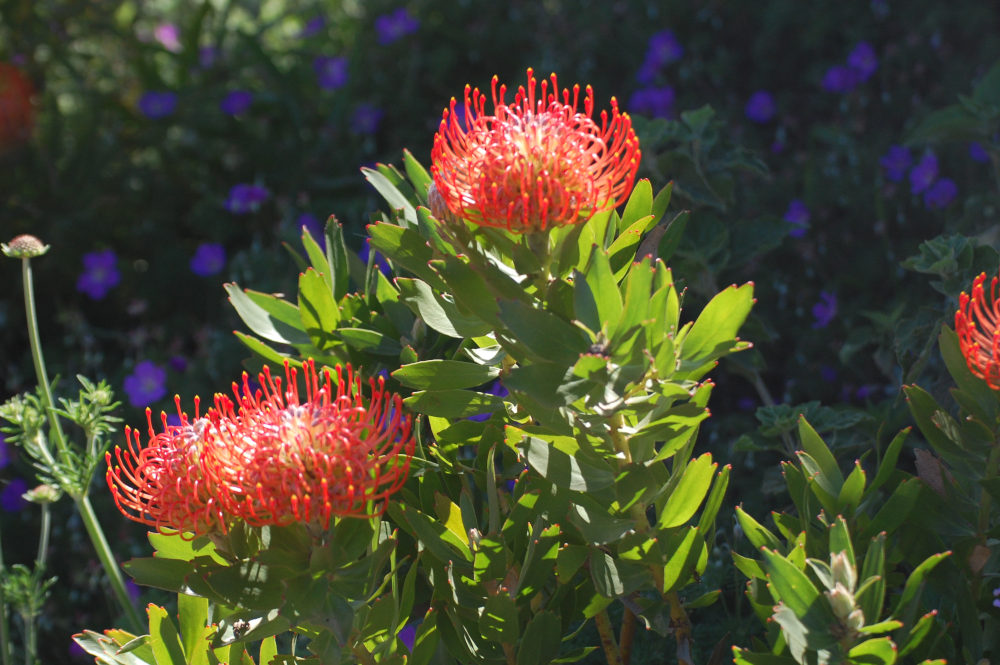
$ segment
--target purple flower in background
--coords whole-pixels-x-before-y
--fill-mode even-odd
[[[384,275],[389,276],[391,272],[390,266],[384,257],[380,253],[375,251],[373,261],[376,266]],[[371,252],[370,243],[370,239],[366,238],[364,244],[358,253],[358,255],[363,264],[367,265]]]
[[[318,15],[309,20],[299,33],[299,38],[308,38],[320,33],[326,26],[326,20],[324,16]]]
[[[737,401],[737,406],[740,410],[747,411],[752,411],[756,409],[758,403],[757,400],[752,397],[746,396],[741,396]]]
[[[206,277],[217,274],[225,267],[226,259],[226,252],[224,246],[218,243],[202,243],[198,247],[189,264],[193,273],[199,276]]]
[[[310,213],[303,213],[296,219],[296,229],[300,236],[304,228],[308,231],[310,235],[320,246],[325,252],[326,244],[326,239],[324,230],[324,226],[319,219]]]
[[[398,634],[398,637],[412,654],[414,648],[417,625],[416,623],[407,623],[404,627]]]
[[[837,378],[838,374],[835,368],[827,365],[822,365],[820,368],[820,376],[822,380],[828,383],[833,383]]]
[[[815,329],[826,327],[835,317],[837,313],[837,299],[835,294],[821,290],[820,295],[820,299],[812,308],[812,314],[815,320],[811,327]]]
[[[355,109],[352,116],[351,131],[356,134],[374,134],[377,130],[379,123],[384,115],[383,110],[371,104],[365,103],[360,103]]]
[[[829,68],[824,76],[822,83],[822,87],[829,92],[842,94],[850,92],[857,86],[860,81],[859,72],[851,67],[842,65],[836,65]]]
[[[937,181],[924,192],[923,197],[925,207],[929,209],[938,209],[946,207],[953,201],[957,194],[957,186],[955,182],[948,178],[943,178]]]
[[[124,378],[124,389],[127,394],[130,404],[135,407],[144,407],[163,398],[166,394],[166,372],[164,368],[146,359],[135,366],[133,373]]]
[[[94,300],[99,300],[105,297],[109,291],[119,283],[121,279],[117,266],[117,256],[113,250],[108,249],[84,254],[82,258],[83,266],[83,271],[78,278],[76,286],[77,290],[87,295]]]
[[[652,35],[649,40],[646,57],[646,62],[653,63],[657,66],[669,64],[678,60],[683,56],[684,50],[673,31],[669,29],[665,29]]]
[[[170,368],[179,373],[185,372],[188,366],[188,360],[184,356],[178,355],[173,355],[168,360],[168,364]]]
[[[790,236],[798,238],[803,236],[806,232],[810,218],[810,212],[802,200],[798,199],[793,199],[789,204],[783,219],[794,226],[789,232]]]
[[[220,103],[220,110],[230,115],[239,115],[248,109],[253,101],[253,93],[243,90],[235,90],[229,92],[226,96]]]
[[[21,478],[12,478],[0,491],[0,507],[7,512],[18,512],[28,504],[27,500],[23,498],[23,494],[28,491],[28,486],[26,481]]]
[[[933,153],[928,151],[914,167],[910,172],[911,193],[915,195],[925,191],[937,179],[938,173],[938,162],[936,157]]]
[[[127,594],[133,605],[138,606],[141,594],[141,589],[132,579],[125,579],[125,586]]]
[[[179,31],[177,25],[170,23],[159,24],[154,30],[153,33],[155,39],[168,50],[175,53],[182,51],[182,45],[179,38]]]
[[[3,433],[0,433],[0,469],[4,468],[10,464],[10,448]]]
[[[320,56],[314,59],[313,66],[317,76],[319,86],[326,90],[336,90],[346,84],[348,76],[348,62],[346,58],[339,57]]]
[[[644,115],[652,117],[668,117],[675,101],[675,91],[669,86],[646,88],[635,91],[629,99],[629,112]]]
[[[993,590],[993,595],[996,599],[992,602],[994,606],[1000,608],[1000,587],[998,587]]]
[[[269,199],[270,194],[268,190],[262,186],[250,184],[237,184],[231,188],[227,199],[224,205],[227,210],[235,214],[244,214],[257,211],[262,203]]]
[[[498,397],[504,397],[509,395],[509,391],[504,387],[499,379],[497,379],[486,389],[481,391]],[[478,422],[484,422],[490,418],[493,412],[491,412],[487,413],[470,416],[466,419]]]
[[[198,54],[200,67],[204,69],[209,69],[215,64],[218,58],[218,50],[213,46],[204,46],[199,48]]]
[[[912,157],[910,152],[907,148],[897,145],[892,145],[885,154],[880,159],[880,163],[885,173],[885,177],[892,182],[900,182],[904,178],[905,172],[910,166],[912,162]]]
[[[847,60],[848,66],[858,73],[860,82],[868,80],[878,67],[878,61],[875,51],[871,44],[867,42],[859,42],[849,55]]]
[[[970,142],[968,146],[968,153],[970,158],[979,163],[985,163],[990,161],[990,157],[989,154],[981,144],[977,142]]]
[[[151,119],[158,119],[166,117],[170,115],[175,111],[177,103],[177,95],[170,91],[146,91],[140,98],[137,104],[138,108],[142,114]]]
[[[420,22],[409,13],[407,9],[401,7],[393,12],[377,17],[375,21],[375,28],[380,45],[388,45],[407,35],[414,33],[419,29]]]
[[[765,123],[771,120],[776,112],[776,105],[773,96],[767,91],[760,90],[752,94],[745,106],[745,114],[747,118],[754,122],[761,123]]]

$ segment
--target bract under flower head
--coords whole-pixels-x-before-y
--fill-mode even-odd
[[[334,516],[366,518],[384,512],[384,500],[401,488],[406,479],[415,444],[411,416],[404,414],[400,396],[385,392],[384,377],[369,380],[370,398],[363,397],[361,378],[350,368],[336,367],[336,386],[328,369],[320,375],[311,360],[302,367],[306,394],[300,395],[296,369],[286,366],[286,385],[266,368],[259,378],[262,389],[251,391],[246,374],[242,391],[234,384],[238,415],[227,411],[232,428],[228,437],[211,443],[206,450],[210,461],[206,466],[216,478],[225,510],[255,526],[278,525],[300,522],[326,529]]]
[[[542,231],[551,227],[585,222],[597,213],[617,206],[630,193],[642,153],[628,114],[619,112],[617,101],[611,98],[611,112],[601,111],[599,125],[593,120],[594,92],[588,85],[583,103],[583,113],[579,112],[580,86],[563,90],[560,96],[555,73],[541,83],[541,92],[530,68],[526,87],[519,87],[512,104],[505,103],[506,86],[492,78],[493,116],[486,113],[487,96],[466,86],[463,115],[458,112],[455,98],[445,111],[433,145],[431,172],[437,189],[450,213],[477,224],[504,228],[516,233]]]
[[[973,374],[982,379],[994,390],[1000,390],[1000,290],[998,290],[999,277],[993,277],[988,300],[984,287],[987,274],[981,273],[973,282],[971,296],[963,292],[959,299],[959,307],[955,316],[955,327],[959,340],[961,351],[966,360],[969,369]]]

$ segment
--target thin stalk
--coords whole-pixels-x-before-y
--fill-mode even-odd
[[[35,564],[35,570],[41,572],[45,567],[45,563],[47,556],[48,545],[51,528],[51,515],[48,503],[41,503],[41,522],[39,536],[39,541]]]
[[[599,612],[594,618],[600,637],[602,646],[604,650],[608,665],[623,665],[622,659],[616,641],[611,623],[606,609]]]
[[[36,665],[37,641],[37,635],[35,617],[27,612],[22,612],[21,615],[25,633],[25,665]]]
[[[7,609],[6,599],[4,597],[2,584],[0,584],[0,662],[3,665],[11,665],[11,657],[10,642],[8,630]],[[5,572],[5,565],[2,550],[2,544],[0,544],[0,580],[3,579]]]
[[[619,639],[622,664],[629,665],[636,624],[636,616],[630,608],[625,608]]]
[[[47,375],[38,329],[32,272],[29,258],[22,258],[22,277],[26,317],[31,351],[37,381],[42,391],[43,402],[51,427],[51,435],[60,451],[65,452],[66,443],[59,419],[53,410],[55,405]],[[40,447],[48,461],[52,461],[52,455],[43,441]]]
[[[129,630],[135,634],[142,634],[145,629],[142,621],[128,594],[121,571],[116,561],[88,497],[84,496],[76,500],[77,507],[100,561],[108,576],[114,593],[119,603],[124,609],[129,624]]]

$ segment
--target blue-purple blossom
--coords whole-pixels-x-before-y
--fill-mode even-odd
[[[752,397],[747,396],[743,396],[737,399],[737,406],[740,410],[745,411],[752,411],[756,409],[758,405],[757,400]]]
[[[928,151],[912,169],[909,175],[911,186],[911,193],[915,195],[919,194],[929,188],[937,178],[938,174],[938,162],[936,157],[932,152]]]
[[[866,42],[859,42],[848,56],[847,62],[848,66],[857,72],[859,76],[859,83],[868,80],[878,67],[878,60],[874,49],[870,43]]]
[[[7,443],[6,438],[3,433],[0,433],[0,469],[2,469],[9,465],[11,457],[10,452],[10,445]]]
[[[253,101],[253,93],[243,90],[233,90],[228,93],[220,103],[220,110],[225,113],[231,115],[238,115],[246,111],[251,105]]]
[[[185,372],[188,366],[188,360],[184,356],[178,355],[173,355],[168,360],[169,367],[176,372],[181,373]]]
[[[139,110],[142,114],[151,119],[160,119],[171,115],[175,111],[177,103],[177,96],[174,92],[168,91],[146,91],[140,98],[137,104]]]
[[[141,595],[141,588],[131,579],[125,579],[125,588],[128,596],[134,606],[138,606]]]
[[[175,24],[169,23],[165,23],[157,26],[153,32],[154,37],[163,47],[172,52],[179,52],[183,49],[179,37],[179,29]]]
[[[828,365],[822,365],[820,368],[820,376],[822,380],[828,383],[832,383],[837,380],[838,374],[836,369]]]
[[[166,370],[148,359],[137,364],[131,374],[124,378],[124,390],[132,407],[141,408],[162,399],[166,394]]]
[[[906,171],[912,163],[912,156],[909,150],[902,146],[896,145],[892,145],[885,154],[880,159],[880,163],[887,179],[893,182],[900,182],[904,177]]]
[[[509,395],[509,391],[504,387],[499,379],[497,379],[489,385],[489,387],[481,392],[499,397],[504,397]],[[470,416],[466,419],[479,422],[484,422],[492,416],[492,412]]]
[[[251,184],[237,184],[231,188],[227,199],[224,205],[227,210],[235,214],[244,214],[257,211],[262,203],[268,200],[270,194],[268,190],[262,186]]]
[[[27,482],[21,478],[12,478],[0,491],[0,507],[7,512],[17,512],[27,506],[28,502],[23,496],[28,490]]]
[[[226,252],[224,246],[218,243],[203,243],[199,245],[189,263],[191,271],[198,276],[206,277],[220,273],[225,266],[226,260]]]
[[[811,309],[814,320],[812,328],[816,329],[826,327],[835,317],[837,313],[837,299],[835,294],[830,292],[822,291],[819,293],[820,299]]]
[[[860,76],[859,72],[851,67],[843,65],[834,65],[827,70],[822,82],[822,87],[829,92],[842,94],[850,92],[857,86],[860,81]]]
[[[218,58],[218,49],[213,46],[204,46],[199,48],[198,54],[199,60],[199,66],[203,69],[208,69],[215,65]]]
[[[384,257],[380,253],[375,251],[373,261],[378,270],[380,270],[384,275],[389,276],[391,272],[390,266]],[[362,263],[367,265],[371,252],[370,243],[370,239],[366,237],[365,242],[359,251],[358,255]]]
[[[985,163],[990,161],[990,156],[986,149],[978,142],[970,142],[968,146],[968,153],[970,158],[979,163]]]
[[[373,134],[377,131],[379,123],[384,115],[383,110],[369,103],[362,103],[356,106],[352,115],[351,127],[351,131],[356,134]]]
[[[679,42],[674,32],[668,28],[652,35],[649,40],[646,57],[647,62],[655,63],[657,66],[669,64],[678,60],[684,55],[684,48]]]
[[[776,104],[772,94],[764,90],[760,90],[753,93],[748,100],[744,109],[746,117],[754,122],[761,123],[765,123],[771,120],[775,114],[776,110]]]
[[[397,636],[403,643],[411,653],[413,652],[417,627],[416,623],[411,622],[405,625],[400,631]]]
[[[340,88],[346,84],[348,77],[348,62],[346,58],[342,57],[320,56],[314,59],[313,66],[317,76],[319,86],[326,90],[335,90]]]
[[[929,209],[939,209],[948,206],[954,199],[958,192],[956,183],[952,180],[948,178],[943,178],[938,180],[932,185],[924,191],[923,198],[925,207]]]
[[[1000,587],[998,587],[993,590],[993,594],[994,598],[993,603],[994,606],[1000,608]]]
[[[309,20],[299,33],[299,38],[308,38],[320,33],[326,26],[326,21],[325,17],[321,15],[317,15]]]
[[[806,232],[810,218],[810,212],[802,200],[798,199],[791,200],[783,218],[783,220],[794,226],[789,232],[790,236],[798,238],[803,236]]]
[[[675,100],[675,91],[669,86],[644,88],[634,92],[629,99],[628,109],[632,113],[655,117],[669,117]]]
[[[83,272],[79,275],[76,286],[77,290],[96,300],[104,298],[111,289],[119,284],[121,277],[117,267],[117,257],[114,251],[109,249],[85,253],[82,258]]]
[[[412,16],[406,8],[402,7],[393,12],[377,17],[375,21],[375,28],[379,43],[383,45],[387,45],[417,31],[420,25],[419,20]]]

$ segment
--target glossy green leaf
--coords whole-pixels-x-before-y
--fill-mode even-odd
[[[515,602],[508,593],[501,592],[487,597],[479,621],[480,632],[484,639],[498,643],[512,645],[516,644],[520,632],[519,627],[518,610]]]
[[[608,325],[609,330],[613,328],[620,317],[623,305],[617,282],[611,269],[607,252],[599,248],[595,247],[590,256],[590,260],[585,273],[586,280],[596,303],[597,311],[600,322]]]
[[[899,656],[904,657],[920,646],[928,635],[931,629],[934,625],[937,614],[937,609],[923,615],[910,629],[899,651]]]
[[[382,222],[368,226],[371,247],[437,289],[442,290],[447,288],[438,274],[428,264],[435,256],[423,237],[414,230]]]
[[[137,584],[180,593],[186,586],[187,577],[193,574],[195,569],[194,565],[187,561],[155,557],[157,558],[138,558],[129,560],[123,564],[124,568]]]
[[[820,482],[824,489],[837,497],[844,482],[844,479],[835,457],[826,444],[805,418],[800,416],[798,420],[798,433],[803,449],[817,464],[823,476]]]
[[[882,505],[872,520],[860,535],[862,540],[870,539],[880,532],[884,531],[891,534],[904,522],[915,505],[921,489],[921,481],[915,477],[901,483],[892,494]]]
[[[414,363],[401,367],[390,374],[404,386],[422,390],[431,389],[437,390],[469,388],[479,386],[498,377],[500,372],[499,368],[459,361],[434,359]]]
[[[630,194],[620,220],[620,229],[626,229],[633,225],[636,221],[653,213],[653,195],[651,183],[646,177],[636,182],[634,188]]]
[[[335,331],[335,336],[352,348],[365,353],[382,356],[398,357],[403,350],[398,341],[384,334],[374,330],[361,328],[340,328]]]
[[[562,639],[554,639],[554,636],[562,636],[562,625],[558,614],[550,611],[543,611],[538,613],[530,620],[525,628],[522,640],[517,651],[517,665],[547,665],[558,655]]]
[[[433,329],[440,333],[454,338],[475,337],[485,335],[491,331],[491,327],[480,319],[460,313],[454,303],[434,291],[428,283],[418,279],[397,278],[396,283],[399,288],[403,301]]]
[[[256,334],[272,342],[288,344],[310,344],[310,338],[300,326],[285,320],[286,309],[281,315],[269,311],[262,306],[241,289],[235,282],[223,285],[232,305],[246,325]]]
[[[623,230],[607,250],[609,258],[609,264],[616,282],[622,279],[633,261],[635,261],[638,248],[644,234],[655,225],[656,221],[653,215],[647,215],[637,220]]]
[[[339,301],[349,290],[349,264],[342,226],[334,216],[329,216],[324,231],[326,239],[326,261],[329,267],[333,295],[335,300]]]
[[[595,457],[588,459],[581,455],[571,455],[560,450],[550,441],[534,436],[526,436],[521,445],[526,463],[540,475],[557,487],[583,492],[594,492],[614,484],[615,473],[612,469],[600,464],[601,460]]]
[[[206,663],[208,641],[204,640],[208,615],[209,599],[185,594],[177,594],[179,627],[184,652],[189,655],[189,659],[193,665],[197,663]]]
[[[279,352],[254,337],[238,331],[234,331],[235,336],[250,350],[261,357],[266,361],[280,366],[287,360],[294,366],[296,365],[301,366],[300,361],[294,360],[288,355]]]
[[[548,311],[532,307],[524,302],[503,300],[499,302],[500,308],[500,319],[517,341],[525,346],[537,360],[556,363],[571,366],[588,347],[588,342],[579,329]]]
[[[504,400],[495,395],[467,390],[456,390],[436,390],[420,391],[402,400],[410,410],[428,415],[454,419],[489,413],[504,409]]]
[[[822,599],[822,595],[805,573],[777,552],[762,547],[761,551],[764,558],[763,566],[767,574],[770,586],[777,600],[783,603],[800,618],[810,614],[829,614],[828,619],[833,619],[832,613]],[[831,620],[824,625],[830,625]]]
[[[859,579],[864,587],[857,591],[856,600],[857,604],[862,610],[865,617],[872,619],[881,616],[886,594],[886,533],[879,533],[869,544],[860,572]]]
[[[337,327],[340,317],[339,308],[322,275],[310,268],[299,275],[299,288],[298,301],[300,314],[304,328],[315,346],[321,350],[329,349],[336,341],[332,333]]]
[[[425,200],[427,195],[428,189],[432,182],[432,178],[428,172],[412,154],[409,150],[404,149],[403,153],[404,157],[404,167],[406,174],[413,186],[416,192]]]
[[[846,554],[848,562],[851,568],[857,568],[854,549],[847,523],[843,517],[838,515],[834,520],[829,529],[829,550],[830,554],[838,554],[842,552]]]
[[[773,549],[781,549],[781,543],[775,535],[758,522],[738,505],[735,509],[737,520],[744,534],[752,545],[758,549],[765,547]]]
[[[711,453],[706,453],[686,465],[680,480],[670,495],[663,509],[658,517],[657,524],[658,529],[669,529],[684,524],[693,516],[705,498],[707,494],[718,465],[712,461]]]
[[[334,292],[334,283],[326,253],[312,236],[308,228],[303,226],[301,230],[301,235],[302,243],[313,269],[322,276],[324,282],[332,295]]]
[[[446,563],[457,559],[456,554],[462,560],[472,562],[473,558],[467,542],[461,540],[436,519],[400,502],[390,502],[388,509],[394,520],[410,527],[408,531],[419,540],[423,548],[440,562]]]
[[[741,555],[735,552],[731,552],[735,567],[749,579],[757,579],[766,580],[766,576],[758,561]]]
[[[668,554],[668,558],[663,568],[663,587],[659,592],[666,594],[681,588],[692,581],[694,572],[706,549],[704,539],[696,527],[674,531],[661,545],[661,549]]]
[[[896,646],[889,637],[881,637],[867,640],[851,648],[847,657],[853,662],[862,665],[893,665],[897,658],[897,651]]]
[[[915,598],[920,590],[927,575],[943,560],[952,554],[950,551],[930,555],[911,572],[906,582],[893,612],[893,616],[903,616],[908,604]]]
[[[151,604],[146,608],[149,618],[150,640],[149,644],[155,657],[156,665],[186,665],[187,661],[177,628],[169,617],[165,608]]]
[[[859,461],[855,461],[854,468],[845,480],[837,497],[838,503],[842,511],[847,514],[853,514],[859,504],[864,493],[866,482],[866,474]]]
[[[624,560],[616,559],[606,552],[596,549],[591,549],[589,559],[589,566],[591,578],[598,593],[608,598],[616,598],[630,594],[649,584],[650,580],[649,570],[646,565]]]
[[[632,264],[626,276],[625,283],[625,293],[622,314],[617,326],[613,330],[611,337],[614,342],[618,334],[635,326],[644,324],[647,320],[655,317],[657,313],[651,310],[651,290],[655,269],[646,257],[642,261]]]
[[[406,221],[413,227],[417,224],[416,209],[401,191],[382,173],[367,167],[362,167],[362,172],[367,181],[379,192],[392,209],[401,210]]]
[[[684,339],[682,357],[693,364],[723,355],[733,348],[737,337],[737,333],[748,315],[754,302],[752,281],[740,286],[730,286],[719,293],[707,304]]]
[[[942,408],[931,395],[917,385],[911,385],[902,387],[912,415],[924,437],[941,456],[948,460],[966,460],[970,457],[968,453],[953,443],[934,421],[936,413],[945,413]]]

